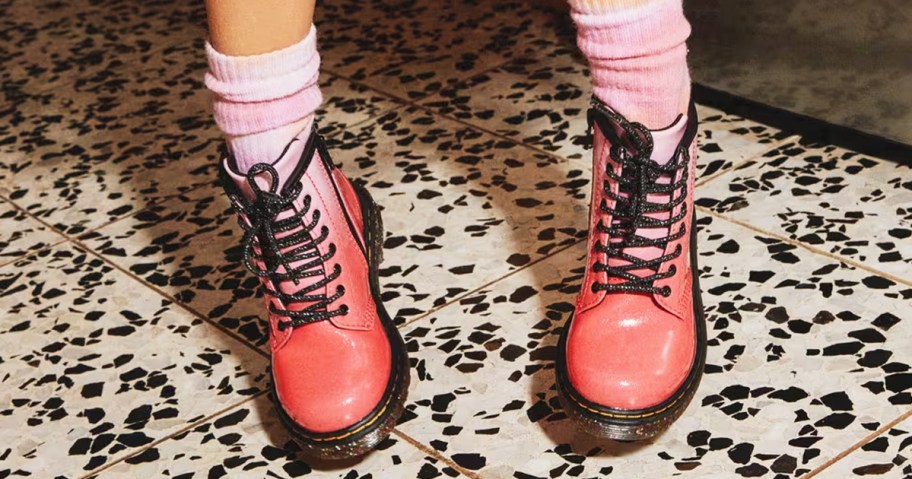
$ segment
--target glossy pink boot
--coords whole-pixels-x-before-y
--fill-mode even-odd
[[[383,233],[379,210],[365,189],[349,182],[331,160],[320,135],[314,130],[306,143],[294,139],[277,162],[256,164],[244,175],[238,173],[230,156],[222,162],[222,182],[239,215],[246,266],[261,279],[268,315],[272,361],[273,395],[280,419],[306,452],[317,457],[335,459],[362,455],[387,437],[403,410],[409,382],[409,368],[404,343],[380,299],[378,270],[382,255]]]
[[[593,181],[586,272],[573,316],[564,327],[559,345],[556,372],[559,395],[568,415],[593,435],[620,440],[634,440],[652,437],[664,430],[681,415],[693,397],[701,379],[706,353],[705,324],[698,280],[693,207],[697,122],[694,105],[667,128],[654,132],[637,123],[631,123],[594,98],[589,117],[593,135]]]

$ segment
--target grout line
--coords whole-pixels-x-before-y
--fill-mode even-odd
[[[413,446],[426,454],[439,460],[463,475],[472,479],[480,479],[480,476],[476,473],[467,470],[457,464],[449,458],[441,454],[432,448],[409,436],[402,432],[396,427],[392,432]]]
[[[67,242],[75,246],[100,259],[111,266],[147,288],[154,291],[169,301],[207,323],[213,326],[218,330],[228,335],[262,356],[268,358],[269,355],[239,336],[235,333],[225,329],[204,315],[165,292],[156,286],[147,282],[132,272],[124,268],[111,260],[106,256],[87,246],[82,241],[78,239],[60,232],[55,229],[44,220],[28,213],[31,218],[61,235],[67,238]],[[30,253],[27,257],[33,256]],[[61,242],[58,245],[65,243]]]
[[[804,249],[815,254],[825,256],[858,269],[864,270],[892,281],[912,287],[912,281],[904,279],[868,266],[866,264],[838,255],[826,251],[787,237],[783,235],[763,229],[746,222],[732,218],[726,215],[721,214],[704,207],[698,206],[694,208],[706,214],[737,225],[761,234],[765,236],[768,236]]]
[[[396,100],[404,104],[412,106],[422,106],[417,103],[432,98],[440,93],[444,88],[442,87],[412,99],[400,97],[398,94],[391,93],[359,80],[354,79],[331,68],[322,68],[322,71],[352,83],[366,88]],[[458,85],[466,82],[478,76],[488,73],[516,60],[524,57],[514,57],[516,58],[507,59],[494,65],[469,74],[467,76],[455,79],[454,85]]]
[[[737,170],[752,161],[758,160],[770,152],[780,148],[788,142],[800,137],[797,135],[791,135],[774,143],[769,144],[770,148],[765,150],[761,153],[755,154],[734,163],[730,166],[719,171],[718,171],[710,176],[698,179],[695,184],[695,188],[700,187],[720,177]]]
[[[398,329],[403,329],[407,326],[429,317],[435,314],[441,310],[461,301],[464,299],[490,287],[495,284],[537,264],[549,259],[577,245],[586,241],[585,237],[577,240],[531,262],[486,283],[481,286],[455,297],[449,301],[407,321],[398,327]]]
[[[835,456],[829,459],[819,466],[802,476],[801,479],[811,479],[847,456],[856,450],[862,447],[884,433],[888,430],[912,416],[912,408],[896,418],[872,432]]]
[[[85,479],[98,474],[132,457],[134,457],[156,446],[173,439],[174,437],[208,422],[224,414],[233,409],[237,408],[262,396],[267,394],[268,390],[263,390],[243,400],[231,405],[225,407],[218,411],[193,422],[187,424],[183,427],[165,437],[160,438],[156,440],[113,461],[91,471],[82,476],[81,479]]]
[[[20,255],[0,261],[0,268],[2,268],[13,263],[39,255],[44,252],[53,249],[58,246],[69,241],[68,237],[64,237],[56,241],[48,244],[42,247],[31,251],[27,251]],[[56,230],[52,230],[53,233],[60,235]]]
[[[218,330],[234,339],[265,358],[269,358],[270,355],[251,343],[246,339],[238,335],[234,332],[224,328],[216,322],[201,313],[194,308],[184,303],[156,286],[149,283],[142,278],[130,271],[109,259],[104,255],[87,246],[77,239],[72,238],[71,242],[88,253],[99,258],[110,265],[163,297],[198,318],[214,327]]]
[[[0,261],[0,268],[4,267],[17,261],[35,256],[41,253],[52,249],[70,240],[68,236],[57,229],[51,226],[45,221],[41,220],[5,195],[0,192],[0,199],[9,204],[14,209],[48,229],[48,230],[61,238],[57,241],[52,242],[41,248],[31,251],[27,251],[17,257],[9,258]]]
[[[6,266],[17,262],[21,260],[27,259],[52,249],[68,241],[67,237],[48,244],[40,248],[31,251],[27,251],[20,255],[0,261],[0,269]]]
[[[128,212],[111,220],[94,227],[88,228],[79,234],[76,238],[83,236],[87,234],[99,231],[109,226],[134,216],[140,213],[148,210],[152,208],[174,200],[182,196],[190,193],[198,189],[211,185],[212,182],[198,184],[187,189],[187,190],[164,196],[153,200],[134,211]],[[66,234],[60,231],[60,234]]]
[[[387,98],[403,105],[411,105],[411,100],[389,92],[366,83],[360,80],[356,80],[346,75],[333,70],[332,68],[321,67],[321,73],[326,73],[336,78],[341,79],[358,86],[362,87],[386,97]],[[362,121],[357,124],[363,123]]]

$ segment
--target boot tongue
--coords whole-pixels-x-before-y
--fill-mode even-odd
[[[680,115],[672,124],[662,130],[650,130],[653,140],[653,150],[649,158],[660,165],[666,165],[673,159],[686,131],[687,121],[686,115]],[[662,248],[654,246],[646,247],[629,247],[624,249],[625,253],[643,260],[650,260],[660,257],[664,252]],[[670,232],[670,227],[661,227],[651,228],[641,227],[636,230],[635,234],[645,238],[655,239],[668,236]],[[667,203],[672,199],[670,194],[647,194],[647,200],[651,203]],[[645,214],[652,218],[665,220],[671,217],[672,211],[658,211]],[[609,267],[625,266],[631,264],[627,261],[619,258],[611,257],[607,259]],[[642,276],[653,274],[655,270],[645,269],[630,270],[633,275]],[[669,184],[676,179],[666,175],[661,175],[655,182],[661,184]],[[624,283],[624,279],[611,277],[607,280],[610,284]]]
[[[651,130],[653,141],[653,150],[651,159],[661,165],[667,164],[673,157],[686,131],[687,122],[686,115],[682,114],[669,126],[661,130]]]

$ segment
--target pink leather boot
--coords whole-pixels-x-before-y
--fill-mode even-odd
[[[696,150],[697,119],[694,104],[668,128],[652,132],[639,123],[631,123],[594,98],[589,118],[593,134],[593,181],[586,272],[573,316],[564,327],[558,350],[556,369],[558,390],[566,411],[587,433],[623,441],[652,437],[665,429],[685,410],[700,382],[706,354],[705,326],[698,282],[693,203]]]
[[[280,419],[306,452],[319,457],[337,459],[363,454],[387,437],[402,411],[408,389],[409,369],[404,343],[380,299],[378,269],[382,254],[383,233],[379,210],[365,189],[349,182],[331,160],[320,135],[314,129],[306,143],[294,139],[277,162],[254,164],[245,176],[238,173],[231,156],[221,162],[222,183],[235,206],[244,235],[242,239],[246,266],[261,279],[268,315],[272,361],[273,393]]]

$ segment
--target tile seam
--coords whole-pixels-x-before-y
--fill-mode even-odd
[[[909,410],[864,437],[855,443],[826,461],[811,471],[802,476],[801,479],[811,479],[848,456],[853,452],[867,444],[878,437],[882,435],[890,429],[912,416],[912,409]]]
[[[125,454],[113,461],[91,471],[81,476],[81,479],[85,479],[102,472],[132,457],[139,455],[148,450],[156,446],[168,441],[181,434],[224,415],[230,411],[256,399],[264,395],[268,392],[264,390],[257,393],[236,403],[225,407],[216,412],[202,418],[196,421],[191,422],[173,433],[158,439],[136,450]]]
[[[392,432],[414,447],[424,453],[439,460],[463,475],[471,479],[480,479],[480,475],[467,470],[456,463],[448,457],[438,452],[432,448],[404,433],[397,427]]]
[[[586,238],[574,240],[572,243],[565,245],[552,252],[514,270],[510,271],[503,275],[491,280],[480,286],[459,295],[439,306],[433,308],[417,317],[411,319],[397,327],[402,330],[406,327],[428,318],[444,309],[486,289],[520,272],[532,267],[553,257],[577,245],[586,241]]]
[[[715,217],[750,230],[763,235],[768,236],[804,249],[814,254],[827,257],[831,259],[882,277],[905,286],[912,287],[912,280],[908,280],[874,268],[864,263],[839,255],[822,250],[808,244],[787,237],[782,234],[763,229],[745,221],[734,219],[727,215],[721,214],[701,206],[697,206],[695,209],[707,215]]]

